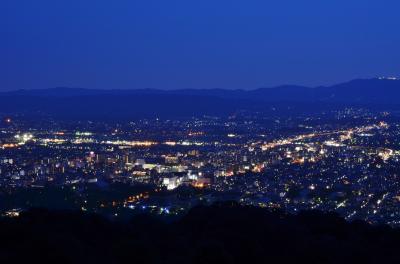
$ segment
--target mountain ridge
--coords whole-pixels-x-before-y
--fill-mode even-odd
[[[42,114],[65,118],[70,117],[87,119],[116,118],[116,117],[125,119],[143,117],[189,117],[203,115],[226,115],[241,111],[256,111],[265,113],[279,105],[284,105],[278,111],[287,111],[283,108],[301,105],[301,110],[314,111],[316,106],[326,108],[333,105],[381,107],[395,106],[396,110],[400,110],[400,80],[378,79],[358,79],[331,86],[323,86],[312,88],[303,86],[289,85],[280,86],[273,88],[260,88],[252,90],[198,89],[163,90],[155,89],[146,89],[124,90],[119,89],[107,90],[76,88],[68,88],[64,87],[32,90],[20,90],[0,93],[0,113],[13,113]]]
[[[148,90],[171,91],[198,90],[217,90],[240,91],[252,91],[268,89],[281,88],[289,87],[310,88],[314,89],[331,87],[363,82],[382,82],[393,83],[400,82],[400,78],[390,78],[381,77],[377,78],[358,78],[326,86],[328,85],[311,86],[292,84],[285,84],[267,87],[260,87],[253,89],[237,89],[215,88],[199,88],[195,89],[189,88],[184,88],[168,90],[157,88],[148,88],[126,89],[103,89],[91,88],[77,87],[59,86],[46,88],[28,89],[23,89],[25,88],[20,89],[5,91],[0,92],[0,94],[9,93],[19,92],[24,91],[38,91],[43,90],[64,89],[81,90],[104,91],[121,91],[144,90]]]

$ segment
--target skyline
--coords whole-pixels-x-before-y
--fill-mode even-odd
[[[400,77],[394,76],[377,76],[369,78],[363,78],[353,79],[335,83],[324,85],[310,86],[294,84],[295,83],[285,83],[273,86],[265,87],[258,87],[243,89],[239,88],[235,89],[229,88],[221,88],[217,87],[211,88],[178,88],[166,89],[162,87],[158,88],[147,87],[143,88],[114,88],[110,87],[98,88],[93,88],[70,86],[40,87],[28,89],[23,88],[19,89],[1,90],[0,89],[0,93],[18,92],[29,91],[38,91],[66,89],[72,90],[105,91],[138,91],[145,90],[164,91],[168,92],[190,90],[202,90],[207,91],[216,90],[239,91],[248,92],[266,89],[272,89],[270,90],[278,89],[282,87],[302,88],[313,89],[322,89],[336,86],[359,81],[374,81],[372,80],[400,81]]]
[[[123,1],[110,4],[105,1],[56,1],[43,0],[39,3],[27,1],[5,1],[0,12],[1,33],[5,40],[0,45],[0,91],[23,89],[61,87],[78,87],[96,89],[133,89],[152,88],[165,90],[191,88],[253,89],[288,84],[311,86],[332,85],[346,80],[384,76],[398,76],[400,35],[394,33],[400,24],[396,12],[400,4],[395,1],[337,1],[330,3],[319,3],[315,1],[288,1],[277,3],[254,1],[245,4],[240,1],[228,1],[192,3],[177,0],[166,3],[157,0],[142,2]]]

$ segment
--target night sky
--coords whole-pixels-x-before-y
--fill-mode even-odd
[[[380,76],[398,76],[400,69],[400,0],[281,0],[270,1],[234,0],[140,0],[98,0],[94,1],[80,0],[1,0],[0,5],[0,90],[47,88],[60,86],[111,89],[156,88],[162,89],[205,88],[251,89],[286,84],[295,84],[312,86],[333,84],[356,78],[366,78]]]

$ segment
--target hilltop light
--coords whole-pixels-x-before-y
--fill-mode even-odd
[[[380,77],[377,79],[384,80],[400,80],[400,78],[394,77],[388,77],[382,76],[384,77]]]

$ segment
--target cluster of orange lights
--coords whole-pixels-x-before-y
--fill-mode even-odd
[[[210,185],[202,182],[194,182],[192,185],[193,187],[201,189],[206,187]]]
[[[293,160],[292,163],[295,164],[304,164],[305,162],[305,158],[297,158]]]
[[[136,202],[142,199],[147,199],[149,198],[149,194],[147,193],[140,193],[140,194],[132,196],[130,196],[123,202],[125,203],[123,204]]]
[[[15,148],[19,146],[18,144],[4,144],[0,147],[4,149],[9,148]]]
[[[261,171],[265,168],[264,167],[263,165],[258,165],[254,166],[254,167],[252,171],[255,173],[258,173],[263,172]]]
[[[118,207],[116,206],[122,205],[126,206],[128,202],[129,203],[132,203],[137,202],[144,199],[148,199],[149,197],[149,195],[146,191],[145,193],[141,193],[137,195],[133,195],[128,197],[128,198],[121,202],[122,201],[112,201],[111,204],[112,207]],[[107,204],[101,202],[100,207],[103,208],[107,207]]]
[[[226,177],[229,177],[234,176],[234,171],[230,170],[231,171],[227,171],[225,174]]]

